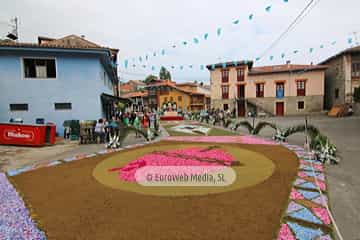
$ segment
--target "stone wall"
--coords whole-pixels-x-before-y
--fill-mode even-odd
[[[333,105],[337,104],[341,104],[345,103],[345,73],[343,57],[339,56],[325,63],[325,64],[329,65],[329,67],[326,71],[325,76],[325,107],[326,109],[330,109]],[[335,94],[337,88],[339,92],[339,95],[337,99],[335,96]]]

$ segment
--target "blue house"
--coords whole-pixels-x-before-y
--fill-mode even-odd
[[[8,40],[0,40],[0,122],[7,122],[12,118],[21,118],[25,123],[34,124],[37,119],[43,119],[47,122],[55,123],[59,134],[63,134],[63,121],[72,119],[83,120],[95,120],[101,117],[109,117],[114,114],[114,104],[122,100],[118,97],[118,82],[116,65],[118,50],[102,47],[74,34],[60,39],[38,37],[38,44],[20,43]]]

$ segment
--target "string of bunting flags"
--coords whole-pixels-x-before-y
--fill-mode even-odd
[[[306,50],[302,50],[296,49],[290,52],[291,53],[286,53],[284,52],[278,55],[270,55],[268,60],[272,61],[277,57],[284,59],[285,57],[289,57],[300,53],[303,52],[310,54],[314,53],[317,49],[324,49],[326,45],[325,44],[321,44],[317,47],[311,47]],[[185,64],[177,66],[173,65],[169,66],[169,68],[174,69],[178,68],[179,70],[183,70],[186,68],[191,69],[195,69],[197,68],[201,70],[205,70],[206,66],[205,64]],[[133,64],[129,67],[129,61],[125,59],[124,66],[125,68],[132,67],[134,68],[138,67],[145,68],[149,68],[152,70],[150,71],[155,71],[159,70],[161,66],[159,67],[153,65],[141,64],[139,65]],[[348,37],[345,42],[349,45],[353,45],[354,41],[352,37]],[[334,46],[340,42],[338,41],[333,41],[328,44],[329,47]],[[240,63],[237,61],[233,61],[231,65],[236,66]],[[256,63],[262,59],[266,57],[264,56],[263,58],[257,57],[255,59]],[[225,68],[230,65],[226,63],[222,63],[222,67]],[[211,69],[215,69],[215,64],[213,64],[209,66]],[[242,62],[242,63],[247,64],[247,60],[243,61]]]
[[[164,56],[166,55],[168,51],[164,48],[159,51],[155,51],[151,54],[145,54],[145,56],[134,57],[130,58],[132,62],[134,63],[130,64],[130,60],[125,58],[124,63],[124,68],[128,68],[130,65],[134,67],[134,65],[137,66],[134,62],[138,61],[142,67],[143,66],[145,65],[140,63],[142,63],[149,60],[151,56],[153,57]],[[178,44],[174,44],[170,47],[172,48],[176,48],[179,46],[187,46],[191,44],[191,43],[195,44],[199,44],[201,40],[205,40],[205,41],[209,38],[210,34],[209,32],[202,34],[202,38],[196,37],[189,41],[183,41],[177,45]],[[216,36],[219,37],[223,34],[223,28],[219,26],[216,30]],[[242,19],[238,18],[231,22],[231,25],[239,25]],[[267,5],[265,8],[265,12],[270,13],[272,9],[273,5]],[[253,21],[255,16],[255,14],[254,13],[250,13],[247,18],[248,18],[248,21]],[[288,3],[290,1],[288,0],[280,0],[284,3]],[[191,69],[192,67],[189,66]]]

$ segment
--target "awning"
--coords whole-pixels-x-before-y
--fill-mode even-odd
[[[133,103],[132,102],[132,100],[128,98],[118,97],[108,94],[104,93],[102,93],[101,96],[101,100],[105,102],[121,102],[127,104]]]

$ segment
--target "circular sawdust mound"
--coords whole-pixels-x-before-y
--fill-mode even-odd
[[[154,146],[150,145],[143,147],[123,151],[101,161],[93,170],[93,177],[100,183],[110,188],[138,193],[147,195],[164,196],[178,196],[203,195],[221,193],[254,186],[267,180],[274,173],[275,166],[272,160],[260,153],[246,149],[234,144],[193,143],[183,143],[165,142]],[[167,186],[155,187],[143,186],[135,182],[126,181],[120,178],[118,171],[110,171],[108,170],[124,167],[130,162],[155,151],[169,151],[177,149],[186,149],[190,147],[210,148],[214,146],[233,156],[234,160],[240,162],[240,166],[231,166],[236,174],[236,179],[233,184],[226,186],[214,186],[210,187],[200,186]]]

